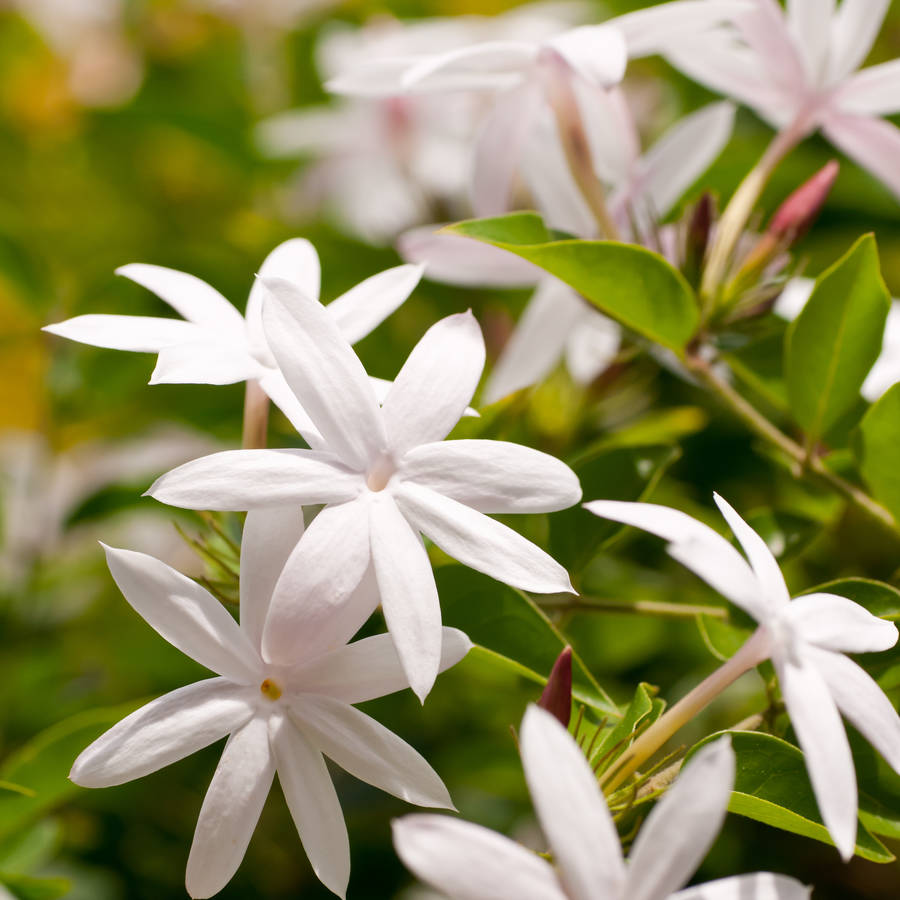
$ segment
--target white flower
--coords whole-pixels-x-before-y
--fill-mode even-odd
[[[383,634],[346,644],[370,612],[374,580],[369,572],[349,602],[326,619],[316,619],[313,606],[296,610],[305,623],[291,665],[275,666],[265,663],[259,648],[272,593],[286,558],[303,532],[302,512],[295,507],[251,512],[247,515],[241,549],[240,626],[209,592],[158,560],[134,551],[105,548],[111,573],[128,602],[164,639],[218,675],[173,691],[133,712],[90,745],[75,761],[70,778],[84,787],[113,786],[150,774],[230,734],[200,812],[187,867],[186,885],[191,897],[207,898],[224,888],[238,867],[254,830],[276,771],[302,842],[318,877],[333,892],[344,897],[350,870],[348,839],[339,803],[323,759],[323,753],[353,775],[414,804],[453,808],[441,779],[412,747],[352,705],[408,687],[390,636]],[[461,632],[444,628],[441,667],[448,668],[464,656],[471,644]]]
[[[246,318],[212,286],[191,275],[155,265],[129,264],[116,271],[152,291],[186,319],[93,314],[79,316],[47,327],[42,330],[79,342],[107,348],[160,354],[149,383],[187,383],[226,384],[255,379],[311,446],[321,446],[321,438],[280,374],[264,335],[261,316],[264,289],[259,282],[254,283],[247,304]],[[406,300],[420,280],[423,266],[402,265],[372,276],[334,300],[326,308],[346,340],[354,343],[367,335]],[[279,245],[267,256],[260,269],[261,276],[287,279],[313,299],[319,298],[320,270],[318,257],[310,241],[294,238]],[[387,386],[380,382],[375,389],[382,394]]]
[[[897,627],[846,598],[826,593],[807,594],[792,600],[778,565],[763,539],[746,524],[729,504],[716,494],[715,501],[749,559],[749,563],[724,537],[682,512],[655,504],[596,501],[584,505],[596,515],[641,528],[670,542],[667,552],[758,621],[757,644],[761,661],[769,656],[775,665],[788,714],[800,743],[822,818],[843,858],[853,854],[857,827],[857,790],[853,761],[840,713],[869,741],[896,771],[900,772],[900,718],[875,681],[845,653],[875,652],[893,647],[898,637]]]
[[[869,53],[888,9],[890,0],[843,0],[839,7],[834,0],[788,0],[786,11],[774,0],[754,0],[753,9],[734,18],[734,26],[711,29],[665,52],[670,62],[694,79],[745,103],[779,130],[792,126],[803,134],[820,128],[829,140],[900,195],[900,129],[880,117],[900,112],[900,59],[856,71]]]
[[[363,366],[325,308],[283,280],[265,280],[270,292],[262,314],[270,347],[286,379],[326,443],[327,450],[241,450],[215,454],[181,466],[159,479],[148,492],[160,501],[187,508],[243,510],[288,503],[325,504],[292,556],[276,592],[262,650],[272,662],[292,660],[311,606],[326,619],[355,586],[372,561],[386,619],[414,691],[423,699],[434,681],[440,654],[440,608],[432,569],[419,532],[461,562],[513,586],[541,593],[572,590],[565,570],[532,542],[483,513],[547,512],[571,506],[582,494],[576,476],[565,464],[548,455],[517,444],[485,440],[442,441],[461,416],[478,383],[485,359],[484,340],[472,313],[449,316],[430,328],[414,349],[379,407]]]
[[[635,840],[627,862],[623,859],[620,841],[605,800],[581,751],[564,727],[550,714],[533,705],[526,711],[521,730],[521,753],[529,790],[557,868],[520,845],[485,828],[442,815],[410,815],[394,822],[394,844],[402,860],[418,877],[453,900],[666,900],[808,900],[809,890],[793,879],[769,873],[746,874],[680,890],[705,856],[723,822],[734,779],[735,756],[726,738],[700,751],[652,811]]]

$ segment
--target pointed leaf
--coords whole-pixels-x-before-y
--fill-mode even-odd
[[[855,450],[862,475],[877,500],[884,504],[896,517],[900,518],[900,468],[896,463],[897,448],[900,444],[900,384],[895,384],[869,410],[862,419],[857,436]]]

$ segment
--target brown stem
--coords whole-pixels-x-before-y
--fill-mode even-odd
[[[267,435],[269,404],[269,399],[256,380],[248,380],[246,384],[244,409],[242,445],[244,449],[258,449],[265,448],[267,444]]]

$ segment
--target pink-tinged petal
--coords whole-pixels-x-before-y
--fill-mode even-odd
[[[541,381],[554,367],[562,356],[567,340],[575,328],[591,312],[586,302],[566,284],[551,277],[544,277],[537,288],[489,377],[484,393],[484,402],[490,404],[513,392]]]
[[[300,541],[304,531],[303,509],[298,505],[255,510],[247,513],[242,534],[240,558],[240,626],[256,649],[260,651],[264,625],[276,584],[290,555]]]
[[[286,380],[330,448],[349,465],[362,470],[385,449],[384,428],[381,415],[364,368],[327,309],[284,280],[267,279],[264,283],[270,294],[264,307],[263,320],[269,345]]]
[[[862,606],[844,597],[826,593],[814,593],[796,597],[781,614],[802,641],[830,650],[854,653],[877,652],[889,649],[895,645],[898,639],[897,625],[872,614]]]
[[[276,761],[279,780],[301,841],[316,875],[329,890],[344,899],[350,873],[350,857],[349,842],[341,808],[322,755],[287,717],[273,717],[270,721],[270,741]]]
[[[292,425],[308,444],[311,449],[324,451],[328,449],[325,441],[285,380],[281,372],[276,369],[269,369],[259,380],[260,386],[270,399],[281,411]]]
[[[789,92],[802,90],[804,85],[811,81],[816,82],[818,77],[805,55],[805,41],[797,39],[788,27],[783,10],[776,0],[755,0],[751,10],[736,17],[736,23],[741,35],[765,68],[768,75],[782,90]],[[825,31],[828,24],[826,16]]]
[[[171,692],[143,706],[119,722],[91,744],[76,759],[70,774],[71,780],[84,787],[98,788],[118,785],[157,771],[211,744],[243,726],[254,714],[253,701],[258,690],[235,684],[224,678],[218,677],[194,683]]]
[[[627,879],[624,895],[630,900],[656,900],[670,895],[691,878],[711,847],[724,821],[735,777],[735,756],[728,737],[716,741],[698,753],[679,775],[674,784],[656,805],[642,826],[629,854]]]
[[[347,704],[330,697],[307,694],[299,697],[291,705],[291,717],[322,753],[355,777],[412,804],[437,808],[454,809],[449,793],[438,775],[420,754],[395,734],[367,715]]]
[[[875,680],[856,663],[842,654],[826,650],[812,649],[807,653],[826,683],[834,700],[841,712],[883,757],[894,770],[900,773],[900,718],[890,701]]]
[[[274,778],[275,767],[269,745],[267,722],[264,718],[255,717],[229,738],[204,799],[195,830],[186,870],[186,888],[191,898],[209,898],[225,887],[239,867],[260,816]]]
[[[566,343],[565,358],[567,367],[573,379],[581,385],[588,385],[613,363],[621,346],[622,328],[613,320],[599,313],[586,315],[571,333]]]
[[[324,86],[327,93],[345,96],[382,98],[403,95],[406,91],[404,79],[412,64],[419,60],[406,57],[389,57],[389,58],[369,60],[328,80]],[[310,139],[314,138],[318,123],[314,122],[310,132]]]
[[[671,896],[670,900],[809,900],[812,889],[789,877],[772,873],[764,872],[736,876],[709,882],[677,892]]]
[[[289,557],[275,587],[263,634],[263,655],[268,661],[289,666],[308,655],[317,655],[345,643],[373,612],[378,603],[377,593],[364,578],[370,560],[368,508],[364,499],[324,508],[310,523],[303,537]]]
[[[145,621],[170,643],[205,667],[236,682],[247,684],[255,682],[261,666],[259,656],[250,641],[221,603],[200,585],[153,557],[133,551],[103,546],[111,574],[126,600]]]
[[[833,82],[839,82],[859,67],[868,55],[880,30],[890,4],[891,0],[843,0],[831,24],[831,35],[830,74]]]
[[[835,0],[787,0],[787,20],[792,36],[798,47],[807,73],[811,82],[818,85],[827,83],[832,20],[834,16],[836,4]],[[782,15],[776,0],[756,0],[762,6],[769,5],[775,9],[780,20]],[[766,56],[767,62],[773,58],[771,54]]]
[[[522,723],[520,748],[526,779],[538,818],[558,866],[560,880],[571,900],[594,900],[598,897],[622,897],[626,874],[618,834],[597,781],[581,750],[565,728],[549,712],[532,705],[527,710]]]
[[[504,41],[488,41],[425,58],[409,67],[402,79],[403,88],[417,93],[468,90],[495,90],[512,87],[526,77],[537,57],[538,49],[536,44],[528,42]]]
[[[714,494],[715,501],[747,556],[764,595],[761,599],[773,609],[784,606],[790,602],[790,596],[778,563],[765,541],[758,535],[720,495]]]
[[[362,339],[404,303],[418,284],[424,271],[424,266],[408,264],[391,268],[366,279],[330,303],[325,309],[333,316],[340,332],[348,343],[353,344]]]
[[[626,41],[622,33],[616,28],[609,25],[583,25],[564,32],[550,39],[546,45],[551,48],[565,60],[574,72],[581,76],[585,81],[598,87],[607,88],[619,83],[623,78],[627,63]]]
[[[619,86],[605,91],[576,82],[575,87],[579,103],[579,109],[588,137],[595,170],[600,178],[614,188],[619,188],[633,176],[641,151],[641,138],[626,95]]]
[[[409,680],[402,667],[395,643],[389,634],[378,634],[337,648],[302,664],[292,672],[289,680],[297,689],[330,696],[347,703],[357,704],[409,688]],[[461,660],[473,646],[467,636],[457,629],[443,627],[439,672],[443,672]]]
[[[568,900],[550,865],[531,851],[503,836],[483,827],[447,816],[429,815],[410,815],[392,822],[395,849],[403,862],[417,878],[453,900],[509,900],[512,896],[518,900]]]
[[[389,494],[382,492],[373,498],[370,508],[370,534],[372,559],[386,622],[411,688],[422,702],[430,691],[439,670],[442,636],[440,603],[431,565],[421,540],[408,523]]]
[[[246,344],[204,339],[165,347],[160,351],[158,360],[150,379],[150,385],[187,383],[224,385],[261,377],[265,370],[249,353]]]
[[[472,398],[485,363],[485,347],[480,327],[471,312],[446,317],[430,327],[412,351],[397,376],[383,403],[382,410],[391,453],[397,460],[408,450],[420,444],[443,439],[460,419]]]
[[[411,524],[458,561],[497,580],[517,588],[538,593],[574,592],[566,570],[541,549],[508,527],[461,503],[416,484],[404,483],[395,490],[395,498],[401,510]]]
[[[203,330],[193,323],[180,320],[155,317],[87,314],[43,327],[43,331],[84,344],[105,348],[139,352],[157,353],[167,346],[195,341],[204,335]]]
[[[324,503],[342,503],[357,496],[364,485],[360,475],[344,466],[335,456],[325,452],[301,450],[233,450],[212,454],[184,464],[161,476],[146,493],[160,502],[183,508],[209,510],[246,510],[293,503],[309,505]]]
[[[577,476],[565,463],[550,455],[519,444],[489,440],[452,440],[421,445],[411,450],[404,458],[401,476],[469,506],[483,513],[527,513],[552,512],[572,506],[581,498],[581,489]]]
[[[848,861],[853,854],[857,831],[857,789],[854,766],[847,737],[835,702],[823,677],[816,669],[815,655],[804,653],[797,659],[774,657],[785,705],[799,743],[806,757],[806,765],[822,819],[843,859]]]
[[[900,129],[889,121],[862,116],[841,115],[834,113],[827,116],[822,128],[827,138],[858,164],[880,179],[896,196],[900,199],[900,167],[896,164],[900,155]]]
[[[124,276],[154,293],[172,307],[187,320],[218,334],[226,334],[239,341],[245,334],[244,318],[224,296],[204,281],[190,274],[155,265],[136,263],[116,268],[116,274]]]
[[[853,115],[874,116],[891,115],[900,111],[900,59],[892,61],[868,68],[856,74],[839,88],[834,101],[840,112]]]

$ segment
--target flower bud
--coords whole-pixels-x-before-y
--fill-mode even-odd
[[[838,161],[832,160],[790,195],[781,205],[772,218],[767,230],[779,243],[784,240],[792,243],[807,232],[817,217],[839,172]]]
[[[553,715],[567,728],[570,720],[572,700],[572,650],[570,646],[566,646],[559,655],[553,666],[545,688],[537,704]]]

